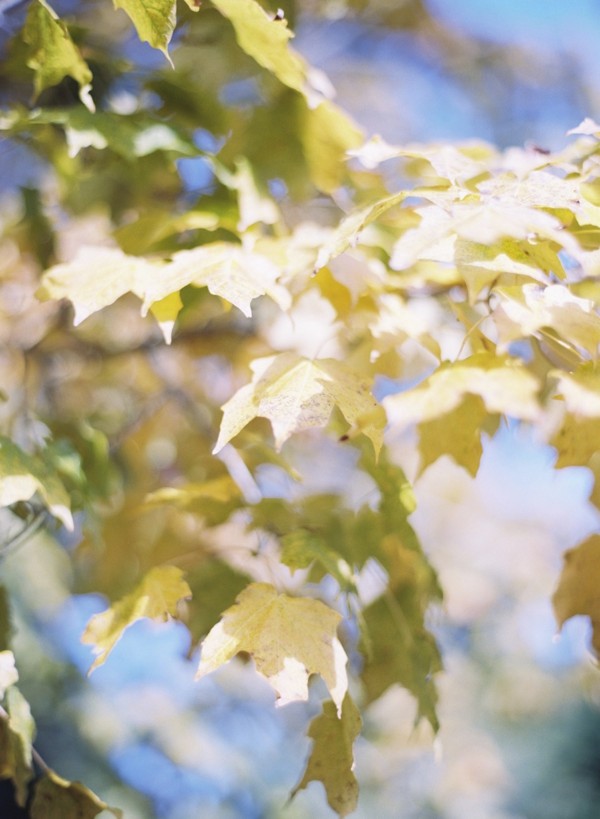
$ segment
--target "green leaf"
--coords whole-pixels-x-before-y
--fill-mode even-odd
[[[240,507],[242,499],[242,494],[240,488],[230,476],[224,475],[204,482],[189,484],[179,487],[164,487],[153,492],[146,497],[146,503],[150,505],[157,505],[168,504],[203,517],[207,526],[214,526],[224,522],[229,516],[233,510]]]
[[[334,577],[344,591],[355,590],[355,583],[352,568],[344,558],[333,549],[329,548],[323,538],[316,536],[307,530],[299,529],[284,535],[281,539],[282,548],[280,558],[283,564],[289,567],[293,571],[307,568],[316,561],[323,569]]]
[[[311,179],[318,189],[329,194],[334,193],[341,185],[347,172],[345,160],[350,149],[361,143],[363,136],[361,131],[345,112],[329,100],[325,100],[314,109],[306,110],[299,124],[299,136]]]
[[[10,778],[14,782],[16,802],[23,807],[27,801],[28,785],[33,776],[32,765],[32,744],[35,732],[35,727],[29,705],[21,693],[15,686],[11,685],[6,692],[6,716],[0,716],[0,778]]]
[[[341,817],[347,816],[357,808],[359,786],[353,771],[354,765],[353,745],[360,732],[362,724],[360,713],[349,694],[345,695],[341,716],[337,713],[335,705],[330,700],[324,703],[322,713],[312,721],[307,734],[314,742],[303,777],[290,794],[290,799],[303,789],[312,781],[320,781],[324,785],[329,806]]]
[[[339,712],[348,686],[346,670],[347,657],[336,635],[341,616],[320,601],[304,598],[294,598],[278,593],[273,586],[263,583],[252,583],[238,596],[235,604],[224,612],[221,620],[210,632],[202,644],[200,665],[196,676],[200,678],[214,671],[241,651],[253,655],[257,671],[265,677],[276,691],[279,705],[308,698],[308,677],[315,672],[322,677]]]
[[[189,571],[186,577],[192,592],[192,598],[187,607],[188,611],[186,622],[191,634],[194,646],[201,638],[206,636],[211,629],[219,620],[225,606],[232,606],[237,596],[246,588],[251,579],[247,575],[233,568],[222,560],[216,559],[206,559],[196,568]]]
[[[564,565],[557,588],[552,598],[556,617],[561,628],[568,619],[577,615],[584,615],[590,618],[593,630],[592,644],[596,654],[600,657],[600,535],[594,535],[564,554]]]
[[[421,593],[415,573],[418,563],[408,550],[402,550],[404,564],[409,573],[403,579],[397,563],[397,578],[401,583],[396,590],[380,597],[363,610],[360,649],[365,659],[361,674],[368,703],[375,701],[392,685],[399,684],[411,692],[418,702],[418,718],[426,717],[435,731],[440,727],[436,711],[437,695],[433,678],[434,674],[441,670],[441,660],[434,638],[424,627]]]
[[[212,3],[233,25],[239,46],[260,65],[272,73],[285,85],[301,93],[313,108],[324,99],[324,91],[329,93],[329,86],[319,72],[309,67],[302,57],[290,48],[288,42],[293,36],[285,19],[275,19],[267,14],[255,0],[212,0]]]
[[[48,770],[36,785],[30,813],[32,819],[93,819],[105,810],[111,813],[118,819],[122,819],[123,815],[121,810],[109,806],[85,786],[78,782],[71,782],[60,777],[53,770]]]
[[[217,452],[257,416],[268,418],[273,428],[276,445],[278,449],[293,433],[316,427],[324,427],[328,423],[333,407],[338,406],[348,423],[370,439],[376,452],[381,448],[385,422],[381,409],[371,394],[368,380],[356,374],[339,361],[332,359],[306,360],[291,352],[256,360],[251,365],[254,372],[252,382],[239,390],[222,408],[224,413],[218,440],[213,451]]]
[[[23,38],[28,47],[27,66],[35,71],[34,85],[36,97],[45,89],[58,84],[67,76],[71,76],[79,85],[79,95],[81,100],[90,111],[94,111],[95,107],[91,95],[92,74],[87,64],[72,41],[66,26],[58,17],[46,0],[33,0],[29,8],[23,32]]]
[[[11,616],[8,593],[5,587],[0,586],[0,651],[4,652],[9,649],[13,632],[13,626]]]
[[[73,521],[70,509],[69,497],[62,483],[53,470],[39,457],[27,454],[7,438],[0,436],[0,506],[9,506],[19,501],[28,501],[37,493],[53,515],[61,521],[67,529],[73,530]]]
[[[97,656],[88,673],[104,663],[108,656],[127,628],[140,619],[145,618],[164,621],[172,617],[177,617],[178,602],[191,596],[191,591],[183,576],[183,572],[173,565],[152,568],[133,591],[105,611],[95,615],[90,619],[82,636],[82,642],[92,646],[94,652]]]
[[[148,43],[153,47],[162,51],[169,60],[168,48],[176,23],[176,0],[113,0],[115,8],[122,8],[130,18],[134,25],[141,40]]]

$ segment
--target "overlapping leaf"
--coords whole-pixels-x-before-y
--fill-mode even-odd
[[[38,494],[51,513],[69,529],[73,529],[73,519],[71,514],[69,497],[64,486],[54,471],[39,457],[27,454],[7,438],[0,436],[0,506],[9,506],[19,501],[29,501],[34,495]]]
[[[71,38],[66,26],[58,17],[46,0],[35,0],[30,4],[22,38],[28,46],[27,64],[35,73],[34,85],[37,96],[44,90],[59,83],[68,75],[78,82],[80,98],[90,111],[94,111],[94,105],[91,95],[92,73]]]
[[[445,362],[430,376],[413,389],[390,396],[383,401],[386,409],[393,414],[395,423],[406,425],[433,420],[457,408],[467,394],[480,396],[488,412],[504,414],[511,417],[533,420],[539,415],[540,409],[538,394],[540,387],[538,379],[516,359],[487,353],[479,353],[454,363]]]
[[[235,604],[224,612],[221,621],[212,628],[202,645],[201,659],[197,674],[200,678],[212,672],[241,652],[247,652],[253,656],[257,671],[265,676],[277,693],[280,704],[308,699],[308,678],[314,672],[323,678],[339,714],[348,686],[346,667],[347,657],[335,632],[342,617],[320,601],[306,598],[294,598],[277,592],[273,586],[263,583],[252,583],[238,596]]]
[[[377,453],[381,447],[385,421],[377,403],[370,393],[368,380],[352,371],[339,361],[331,359],[307,360],[290,352],[257,360],[251,365],[254,373],[251,383],[241,388],[224,406],[220,433],[213,452],[217,452],[257,416],[268,418],[273,428],[276,445],[279,449],[293,433],[316,427],[323,427],[328,423],[333,407],[338,406],[348,423],[366,435],[372,442]]]
[[[113,0],[115,8],[123,9],[131,19],[141,40],[160,50],[168,57],[168,48],[176,23],[176,0]]]
[[[312,781],[322,781],[326,792],[328,804],[341,818],[356,810],[358,795],[358,782],[353,772],[354,764],[353,745],[360,732],[362,723],[360,713],[351,697],[347,694],[344,700],[341,716],[337,714],[335,704],[329,701],[324,703],[322,713],[313,720],[309,728],[308,735],[313,741],[313,747],[303,777],[291,792],[291,799]]]
[[[128,255],[115,248],[82,247],[72,262],[57,265],[46,271],[37,294],[41,300],[67,298],[74,304],[76,325],[93,313],[111,304],[130,291],[143,301],[142,310],[154,312],[168,341],[171,335],[174,322],[181,308],[181,302],[177,295],[182,288],[188,285],[207,287],[210,292],[232,303],[247,316],[251,315],[251,301],[262,295],[268,295],[284,308],[289,306],[290,295],[277,282],[279,271],[270,260],[233,243],[216,242],[174,254],[170,261],[162,262]]]
[[[180,601],[191,596],[191,591],[179,568],[172,566],[162,566],[150,570],[134,590],[105,611],[95,615],[90,619],[82,636],[82,642],[92,646],[94,652],[97,656],[90,668],[90,672],[105,662],[108,656],[127,628],[143,617],[163,621],[177,616],[177,608]]]
[[[330,92],[329,83],[315,70],[310,68],[301,56],[290,48],[288,44],[293,35],[289,29],[285,19],[276,19],[268,14],[255,0],[212,0],[213,5],[232,23],[239,46],[258,63],[272,73],[285,85],[303,94],[313,107],[323,100],[324,96]]]
[[[574,295],[566,285],[555,284],[544,287],[534,284],[526,284],[521,287],[503,287],[496,289],[501,301],[494,317],[503,343],[507,344],[514,340],[532,335],[539,336],[559,337],[577,349],[581,349],[595,357],[600,341],[600,320],[595,303],[591,300]]]

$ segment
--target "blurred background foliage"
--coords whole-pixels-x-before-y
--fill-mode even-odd
[[[1,561],[2,584],[11,591],[13,644],[27,696],[38,724],[37,750],[64,776],[83,781],[132,819],[264,819],[329,815],[317,783],[286,804],[289,789],[298,781],[309,740],[297,740],[319,707],[319,690],[308,702],[273,711],[270,689],[237,660],[199,685],[191,682],[189,633],[178,624],[137,623],[89,681],[90,652],[78,643],[87,618],[111,599],[119,598],[147,568],[177,556],[197,598],[187,614],[195,640],[246,584],[248,578],[269,580],[278,569],[268,536],[235,523],[236,495],[227,481],[232,468],[246,494],[254,490],[248,470],[258,475],[262,493],[300,501],[308,494],[343,493],[350,508],[372,490],[353,460],[321,445],[288,444],[289,459],[303,477],[302,487],[260,442],[261,421],[244,433],[243,461],[226,464],[210,456],[220,404],[241,384],[250,360],[271,350],[264,336],[269,307],[257,323],[241,320],[237,310],[224,315],[214,296],[185,290],[182,323],[167,356],[157,328],[126,297],[73,332],[70,307],[35,300],[40,271],[72,254],[85,241],[106,243],[112,232],[126,253],[171,252],[235,234],[246,207],[252,212],[265,207],[260,191],[270,191],[290,225],[312,214],[321,225],[336,219],[336,210],[385,193],[378,175],[350,168],[332,178],[330,156],[358,143],[361,128],[396,143],[482,138],[501,145],[530,143],[542,150],[559,147],[567,130],[586,116],[599,116],[597,32],[600,12],[592,2],[480,3],[464,0],[289,0],[264,5],[282,9],[296,35],[295,47],[325,73],[336,90],[336,101],[357,123],[313,116],[304,99],[278,83],[237,48],[231,27],[207,2],[196,16],[183,5],[171,50],[175,68],[147,45],[139,43],[127,18],[106,2],[72,0],[54,3],[93,69],[95,115],[79,104],[78,88],[70,78],[42,92],[43,114],[32,113],[32,76],[20,34],[28,3],[4,3],[0,9],[0,103],[21,106],[1,115],[0,381],[7,400],[0,405],[1,425],[30,445],[51,435],[56,444],[51,454],[70,490],[78,515],[74,535],[40,531]],[[554,454],[514,428],[504,429],[487,445],[477,482],[444,457],[416,481],[417,510],[411,519],[440,578],[447,599],[430,615],[448,673],[440,679],[440,734],[434,741],[429,727],[413,728],[414,704],[405,690],[391,689],[367,713],[364,737],[357,742],[357,774],[363,793],[357,815],[392,819],[594,819],[600,795],[598,676],[588,659],[586,624],[570,622],[558,642],[549,601],[559,570],[561,553],[591,531],[599,517],[587,501],[592,482],[584,469],[553,470]],[[147,507],[147,494],[179,480],[202,489]],[[408,435],[391,443],[403,463],[415,464],[414,442]],[[284,349],[295,330],[272,323],[268,343]],[[300,325],[306,336],[293,344],[311,344],[310,303]],[[263,577],[250,557],[260,554]]]

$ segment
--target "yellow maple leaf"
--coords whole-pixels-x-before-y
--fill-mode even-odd
[[[385,415],[370,392],[368,380],[350,370],[341,362],[331,359],[307,360],[293,353],[285,353],[256,360],[251,365],[254,372],[253,381],[242,388],[222,407],[224,414],[218,439],[213,452],[217,452],[257,416],[270,419],[278,450],[293,433],[317,427],[323,427],[327,424],[333,408],[337,405],[348,422],[370,439],[377,455],[382,445]]]
[[[322,602],[305,598],[294,598],[280,593],[270,584],[252,583],[236,598],[236,603],[224,612],[220,621],[211,630],[202,644],[201,659],[196,677],[200,678],[212,672],[241,652],[247,652],[253,656],[257,672],[265,676],[277,693],[279,705],[308,698],[308,679],[311,674],[318,673],[323,678],[339,713],[348,687],[346,668],[347,656],[336,635],[341,616]]]
[[[179,568],[172,566],[160,566],[150,570],[133,591],[104,611],[93,616],[89,621],[81,639],[84,644],[92,645],[94,653],[98,655],[90,668],[89,673],[105,662],[109,654],[128,627],[141,618],[147,618],[163,620],[176,616],[177,605],[180,600],[191,597],[191,591]]]

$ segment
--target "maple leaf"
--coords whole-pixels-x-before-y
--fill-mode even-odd
[[[389,209],[403,201],[409,194],[404,191],[380,200],[345,217],[319,251],[314,269],[319,270],[327,265],[333,259],[357,243],[361,231]]]
[[[596,305],[592,300],[579,297],[573,294],[566,285],[556,284],[544,287],[534,284],[526,284],[521,287],[499,287],[495,292],[501,297],[501,302],[495,313],[494,318],[504,344],[529,335],[558,335],[577,348],[581,348],[592,356],[596,355],[600,339],[600,317],[596,311]]]
[[[127,628],[141,618],[149,618],[157,620],[164,620],[177,615],[177,606],[180,600],[191,596],[190,588],[183,578],[183,573],[179,568],[172,566],[164,566],[151,569],[134,590],[103,612],[93,615],[86,627],[81,639],[84,644],[92,645],[94,653],[98,655],[90,668],[88,674],[104,663],[108,656]]]
[[[71,262],[52,266],[43,276],[41,285],[36,294],[41,300],[66,298],[72,302],[75,312],[75,326],[92,314],[112,304],[130,291],[143,301],[142,314],[153,312],[169,342],[173,325],[182,306],[179,290],[188,285],[206,286],[211,293],[225,299],[237,307],[247,316],[251,315],[250,302],[259,296],[267,294],[283,309],[288,309],[291,299],[289,293],[275,282],[280,272],[268,258],[245,249],[235,243],[215,242],[187,251],[176,252],[168,261],[156,261],[128,255],[116,248],[82,247]]]
[[[67,76],[71,76],[79,85],[79,95],[81,100],[92,113],[95,109],[91,94],[92,73],[70,36],[67,27],[58,17],[46,0],[34,0],[29,7],[26,21],[23,31],[23,38],[28,47],[27,66],[35,71],[34,88],[37,97],[44,89],[58,84]]]
[[[213,0],[213,4],[223,16],[227,18],[233,26],[239,46],[260,65],[270,71],[285,85],[299,92],[306,97],[311,107],[315,107],[327,96],[331,95],[330,85],[320,73],[310,68],[301,56],[289,47],[289,40],[295,35],[289,30],[286,19],[273,20],[255,0]]]
[[[377,453],[381,449],[385,419],[383,413],[370,392],[368,380],[356,374],[339,361],[332,359],[307,360],[291,352],[255,360],[251,365],[254,375],[251,383],[244,386],[222,407],[224,413],[219,436],[213,452],[217,452],[255,418],[260,416],[270,419],[278,450],[293,433],[316,427],[323,427],[328,423],[333,407],[337,405],[348,422],[370,439]]]
[[[176,0],[113,0],[115,8],[123,9],[131,19],[141,40],[162,51],[171,63],[167,50],[176,24]]]
[[[366,660],[361,674],[368,703],[377,700],[392,684],[399,684],[410,691],[418,701],[418,717],[425,717],[436,731],[439,726],[436,710],[437,695],[432,676],[441,669],[440,655],[433,636],[423,626],[423,612],[420,600],[421,590],[414,584],[405,582],[395,592],[378,598],[363,610],[362,617],[363,628],[360,647]]]
[[[30,813],[32,819],[67,819],[71,817],[79,819],[94,819],[97,815],[106,811],[111,813],[118,819],[122,819],[123,814],[121,810],[109,806],[85,786],[78,782],[71,782],[59,776],[52,770],[48,769],[36,785]]]
[[[556,371],[552,373],[557,379],[558,392],[562,397],[568,410],[579,417],[592,418],[600,418],[600,372],[594,364],[588,363],[581,366],[571,373]]]
[[[387,410],[393,413],[395,422],[406,425],[432,420],[457,408],[467,394],[480,396],[489,412],[530,420],[537,418],[540,410],[538,399],[539,384],[537,378],[517,360],[489,353],[478,353],[468,358],[454,362],[443,362],[438,369],[415,388],[387,397],[383,402]]]
[[[359,787],[354,772],[353,744],[360,732],[362,724],[360,713],[350,695],[346,694],[343,703],[341,716],[337,713],[335,705],[330,700],[324,703],[322,713],[311,722],[307,735],[313,740],[313,746],[303,777],[290,794],[290,800],[312,781],[321,781],[325,788],[328,804],[341,818],[356,810]]]
[[[592,645],[596,654],[600,657],[600,535],[594,535],[564,554],[564,565],[557,588],[552,598],[555,614],[560,628],[570,618],[577,615],[586,615],[590,617],[593,629]]]
[[[201,659],[196,677],[200,678],[215,670],[243,650],[253,656],[257,671],[265,677],[277,693],[279,705],[308,698],[308,679],[311,674],[318,673],[324,680],[339,713],[348,685],[346,670],[347,657],[335,633],[342,616],[318,600],[291,597],[278,593],[270,584],[252,583],[236,598],[236,603],[224,612],[220,621],[211,630],[202,644]]]

